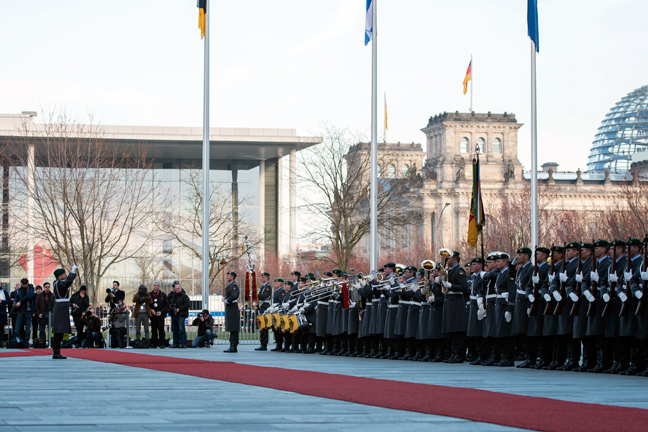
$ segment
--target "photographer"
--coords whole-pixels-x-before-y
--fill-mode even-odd
[[[187,340],[185,326],[185,319],[187,318],[190,305],[190,299],[182,288],[179,281],[174,281],[173,286],[173,291],[168,295],[169,310],[172,320],[173,344],[170,348],[187,348]]]
[[[123,301],[120,300],[114,310],[110,314],[109,322],[110,324],[109,330],[110,338],[110,344],[111,348],[126,348],[126,338],[128,322],[128,312],[125,307]]]
[[[134,307],[133,316],[135,317],[136,339],[141,340],[141,326],[144,326],[145,339],[149,340],[149,318],[152,314],[151,308],[152,300],[148,293],[146,285],[141,284],[138,289],[138,293],[134,295],[133,300]]]
[[[55,301],[53,293],[50,290],[50,282],[45,282],[41,293],[37,295],[35,303],[35,308],[38,321],[38,337],[42,339],[47,339],[44,327],[49,326],[49,316],[53,310]]]
[[[152,300],[151,311],[152,309],[151,324],[152,337],[151,340],[151,347],[165,348],[166,344],[165,329],[164,330],[165,319],[167,315],[168,305],[168,300],[166,294],[160,290],[160,282],[156,280],[153,284],[153,290],[150,295]]]
[[[99,318],[93,313],[92,309],[88,309],[85,314],[85,318],[86,336],[82,343],[82,347],[86,348],[103,347],[101,329],[101,322]]]
[[[84,312],[90,307],[89,298],[87,295],[87,287],[83,285],[78,289],[80,290],[71,296],[70,303],[71,314],[74,322],[77,335],[76,334],[79,346],[84,338]]]
[[[204,347],[210,348],[211,346],[212,334],[214,323],[213,317],[212,317],[207,309],[204,309],[201,314],[197,315],[199,316],[193,320],[192,325],[194,326],[198,326],[198,333],[197,337],[193,340],[192,345],[193,348]]]
[[[118,281],[113,281],[113,287],[106,289],[107,295],[104,302],[109,303],[111,311],[115,307],[119,300],[125,300],[125,292],[120,289],[120,285]]]

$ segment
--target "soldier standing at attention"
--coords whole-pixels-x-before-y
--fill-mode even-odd
[[[270,306],[271,299],[272,295],[272,290],[271,286],[269,282],[270,274],[264,271],[261,275],[262,286],[258,294],[259,306],[258,312],[261,316]],[[268,328],[260,331],[260,341],[261,345],[254,350],[263,351],[267,350],[267,346],[269,338]]]
[[[239,341],[240,319],[240,313],[238,307],[239,288],[235,280],[236,276],[237,276],[235,272],[231,271],[227,273],[226,278],[228,284],[225,289],[225,330],[230,332],[230,348],[224,351],[227,353],[236,353]]]

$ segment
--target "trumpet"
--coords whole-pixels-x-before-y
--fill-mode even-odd
[[[445,286],[444,282],[448,281],[448,272],[446,267],[447,263],[447,259],[452,255],[452,250],[445,248],[440,248],[438,254],[443,258],[443,262],[441,268],[439,277],[440,279],[442,292],[445,296],[448,290]]]

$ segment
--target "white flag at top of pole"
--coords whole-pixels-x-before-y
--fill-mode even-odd
[[[373,0],[367,0],[366,7],[365,31],[365,46],[372,40],[373,34]]]

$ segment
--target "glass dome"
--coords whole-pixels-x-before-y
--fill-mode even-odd
[[[604,171],[608,169],[612,172],[620,172],[629,170],[633,153],[641,151],[648,150],[648,86],[644,86],[635,90],[624,97],[614,106],[606,116],[599,127],[588,158],[587,171]]]

